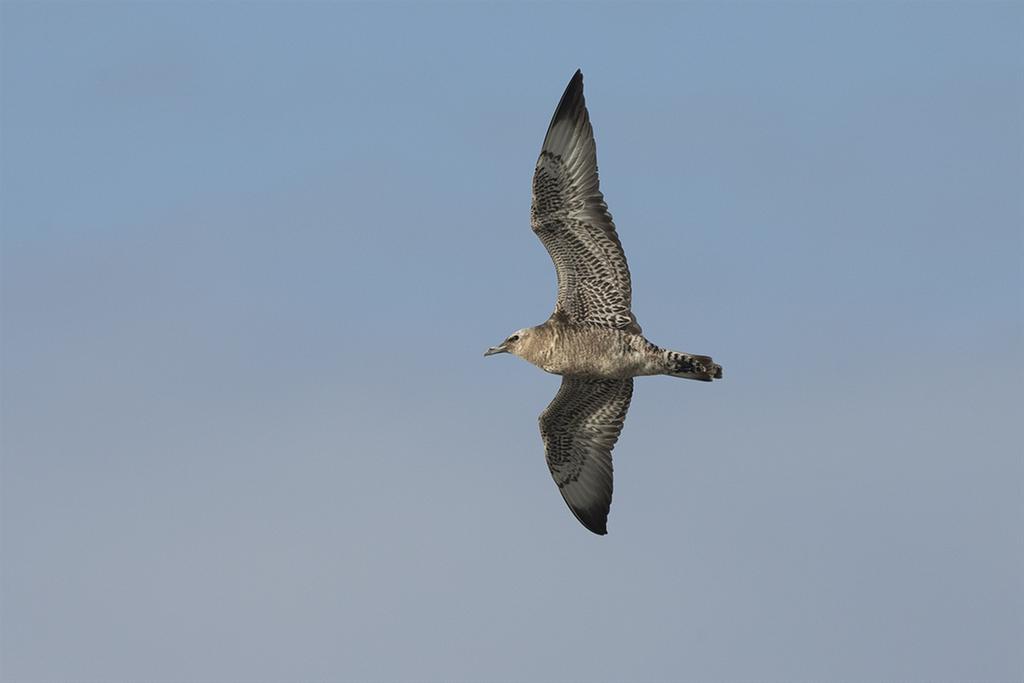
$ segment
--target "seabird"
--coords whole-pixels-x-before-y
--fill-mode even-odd
[[[569,509],[585,527],[596,534],[605,535],[612,494],[612,450],[622,430],[636,376],[665,375],[709,382],[722,377],[722,368],[709,357],[664,349],[646,340],[631,308],[631,283],[626,258],[599,185],[595,142],[583,94],[583,76],[578,69],[569,83],[552,118],[535,169],[532,192],[531,225],[555,264],[558,286],[555,310],[545,323],[516,331],[483,355],[510,353],[563,378],[559,391],[538,420],[549,469]]]

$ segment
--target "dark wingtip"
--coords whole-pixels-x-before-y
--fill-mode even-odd
[[[583,91],[583,77],[581,69],[577,69],[567,86],[561,98],[558,106],[552,119],[552,124],[562,119],[572,117],[584,106]]]
[[[603,536],[607,534],[607,520],[608,510],[601,512],[585,510],[578,510],[570,506],[571,510],[582,525],[594,534]]]

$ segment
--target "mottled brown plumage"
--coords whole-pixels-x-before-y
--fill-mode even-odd
[[[581,71],[575,72],[550,123],[534,173],[531,225],[553,260],[559,282],[555,310],[544,324],[519,330],[484,355],[509,352],[564,378],[557,396],[539,418],[549,469],[567,504],[582,524],[596,534],[604,534],[612,495],[611,452],[621,432],[632,394],[633,377],[661,374],[705,381],[721,378],[723,370],[708,357],[661,349],[644,338],[631,308],[631,281],[625,255],[599,186],[594,138],[583,96]]]

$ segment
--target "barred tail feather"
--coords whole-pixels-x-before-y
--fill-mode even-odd
[[[715,379],[721,379],[723,375],[721,366],[715,363],[711,357],[666,350],[665,352],[666,370],[664,374],[677,377],[709,382]]]

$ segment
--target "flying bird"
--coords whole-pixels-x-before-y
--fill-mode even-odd
[[[595,142],[583,94],[583,76],[578,69],[569,83],[550,122],[533,176],[531,226],[552,258],[557,274],[557,297],[554,311],[544,324],[515,331],[500,344],[486,350],[485,356],[508,352],[563,378],[559,392],[538,419],[549,470],[570,510],[588,530],[604,536],[612,497],[612,450],[619,437],[632,396],[634,376],[665,375],[708,382],[722,377],[722,368],[709,357],[664,349],[646,340],[631,308],[631,280],[626,258],[599,185]]]

